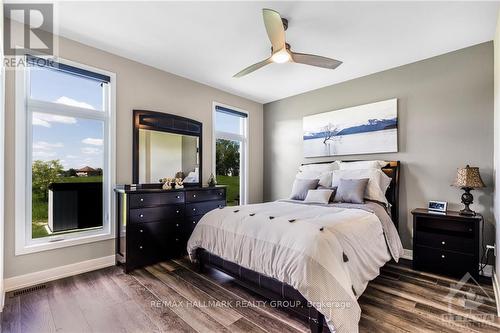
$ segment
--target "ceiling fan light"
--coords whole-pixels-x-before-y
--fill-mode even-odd
[[[271,60],[275,63],[283,63],[288,62],[291,58],[291,57],[288,51],[284,50],[281,50],[275,53],[271,56]]]

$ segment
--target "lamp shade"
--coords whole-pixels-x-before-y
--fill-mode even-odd
[[[462,188],[481,188],[486,187],[481,178],[478,167],[471,167],[468,165],[464,168],[459,168],[457,171],[457,175],[453,185],[454,186]]]

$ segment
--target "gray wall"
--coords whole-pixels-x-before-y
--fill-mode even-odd
[[[60,57],[116,73],[116,113],[116,147],[117,182],[123,184],[132,182],[132,109],[153,110],[175,114],[194,119],[203,123],[203,180],[205,184],[212,169],[212,105],[214,101],[240,108],[249,112],[249,159],[251,163],[248,182],[250,203],[262,202],[262,183],[263,163],[262,159],[263,141],[263,105],[222,91],[148,66],[63,38],[59,38],[59,53]],[[15,146],[14,116],[15,94],[15,72],[9,69],[6,74],[6,111],[5,118],[6,130],[5,151],[6,155],[5,168],[5,251],[5,278],[11,277],[114,254],[114,240],[104,241],[26,255],[14,256],[14,236],[15,228],[14,213],[15,207],[14,196],[15,162],[14,158]]]
[[[495,267],[496,271],[497,283],[500,283],[498,280],[500,277],[500,252],[498,248],[500,245],[500,196],[498,183],[500,180],[500,108],[500,10],[498,16],[496,31],[494,42],[494,106],[495,110],[494,123],[494,140],[495,162],[494,164],[495,172],[494,176],[495,182],[494,212],[496,223],[496,235],[495,240],[496,248]],[[499,290],[500,285],[497,285],[497,290]]]
[[[450,209],[460,209],[460,190],[451,186],[457,168],[468,164],[480,167],[482,177],[488,188],[472,192],[476,198],[471,208],[484,214],[487,221],[486,235],[489,244],[494,240],[492,213],[493,135],[493,42],[488,42],[443,55],[284,99],[264,105],[264,200],[272,200],[288,196],[297,168],[301,163],[325,160],[326,158],[304,159],[302,149],[302,116],[394,98],[398,98],[399,134],[399,153],[384,154],[341,156],[329,159],[375,159],[398,160],[402,161],[400,196],[400,234],[405,248],[411,249],[412,227],[410,210],[417,207],[426,207],[428,200],[444,200],[450,202]]]

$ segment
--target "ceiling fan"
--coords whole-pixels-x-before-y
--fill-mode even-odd
[[[237,78],[247,75],[271,63],[282,63],[289,62],[300,63],[308,65],[330,69],[334,69],[341,65],[342,61],[316,55],[291,52],[290,44],[285,42],[285,32],[288,27],[288,23],[287,19],[281,17],[279,13],[271,9],[263,9],[263,18],[267,33],[272,45],[270,57],[262,61],[252,65],[244,69],[233,76]]]

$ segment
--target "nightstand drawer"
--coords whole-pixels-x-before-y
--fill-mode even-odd
[[[474,276],[476,276],[477,268],[475,263],[476,263],[474,256],[456,252],[435,249],[422,246],[415,246],[413,260],[415,269],[427,271],[435,273],[457,277],[462,277],[465,273],[469,273]]]
[[[418,245],[430,247],[442,250],[449,250],[468,254],[473,255],[474,251],[474,237],[460,237],[452,235],[439,233],[437,232],[432,233],[423,231],[416,231],[416,237]]]

